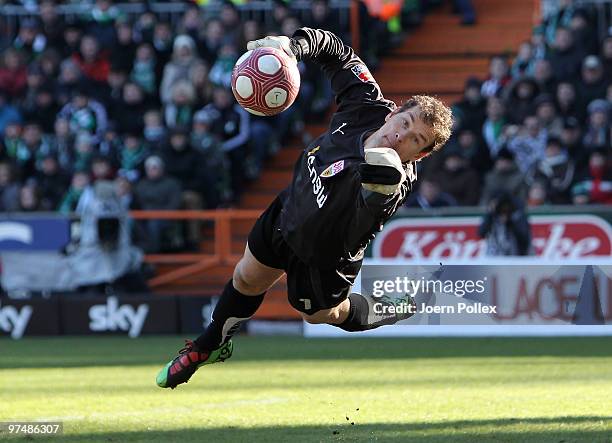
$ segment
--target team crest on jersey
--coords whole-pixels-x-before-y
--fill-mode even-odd
[[[353,74],[357,77],[363,82],[367,82],[371,80],[372,80],[371,74],[366,66],[362,64],[358,64],[358,65],[352,67],[351,70]]]
[[[334,163],[328,167],[321,173],[321,177],[331,177],[337,174],[343,170],[344,168],[344,160],[341,160]]]

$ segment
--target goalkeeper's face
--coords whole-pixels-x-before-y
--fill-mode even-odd
[[[368,138],[365,145],[366,149],[377,147],[388,147],[394,149],[398,154],[403,163],[410,161],[416,161],[428,155],[431,151],[434,141],[434,134],[431,126],[422,121],[420,116],[421,110],[420,106],[417,106],[401,112],[399,108],[389,114],[386,118],[384,125]]]

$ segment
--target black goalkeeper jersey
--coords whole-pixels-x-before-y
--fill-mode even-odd
[[[405,199],[416,177],[416,169],[413,163],[405,164],[407,178],[402,184],[400,192],[390,197],[363,189],[358,167],[364,160],[363,144],[366,137],[384,124],[385,118],[397,105],[384,98],[378,85],[361,59],[332,32],[307,28],[298,29],[292,39],[292,48],[299,60],[310,60],[319,64],[330,79],[336,97],[337,111],[333,116],[328,131],[312,142],[303,152],[295,165],[292,183],[281,195],[283,206],[280,217],[280,227],[282,235],[295,254],[304,262],[325,269],[336,269],[345,261],[357,261],[362,259],[365,248]]]

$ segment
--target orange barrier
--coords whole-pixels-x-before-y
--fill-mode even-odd
[[[226,209],[222,210],[188,210],[166,211],[131,211],[130,215],[133,219],[140,220],[160,219],[167,220],[191,220],[214,221],[214,252],[210,254],[150,254],[145,256],[145,262],[153,264],[184,264],[184,266],[153,278],[148,283],[152,288],[170,283],[218,265],[234,265],[242,255],[232,254],[231,247],[232,234],[231,229],[231,221],[236,220],[255,220],[261,215],[261,210],[239,210]]]

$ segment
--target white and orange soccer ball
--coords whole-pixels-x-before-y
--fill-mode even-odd
[[[239,58],[235,65],[232,75],[232,91],[239,104],[246,110],[254,115],[267,116],[276,115],[291,106],[297,96],[300,86],[300,75],[295,61],[290,59],[283,51],[269,47],[264,47],[248,51]]]

